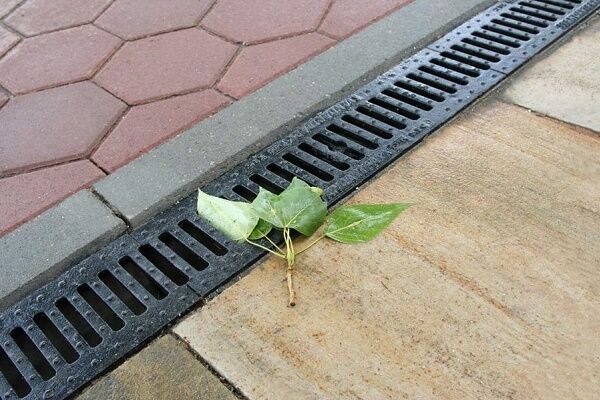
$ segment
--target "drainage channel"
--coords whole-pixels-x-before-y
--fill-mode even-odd
[[[0,399],[61,399],[71,394],[142,343],[237,273],[256,262],[264,254],[254,247],[231,242],[198,217],[195,210],[195,193],[136,230],[119,238],[27,297],[0,315]],[[205,192],[228,199],[252,201],[260,186],[277,193],[287,186],[293,177],[299,177],[312,185],[322,187],[330,205],[339,201],[387,165],[395,160],[533,56],[600,7],[600,0],[514,0],[501,2],[475,17],[332,107],[320,113],[288,135],[204,187]]]

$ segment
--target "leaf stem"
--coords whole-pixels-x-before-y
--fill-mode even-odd
[[[298,255],[302,253],[310,248],[324,238],[325,238],[325,235],[322,235],[320,236],[308,245],[303,249],[297,252],[296,254]]]
[[[274,242],[267,236],[265,234],[264,238],[271,244],[276,248],[278,249],[281,254],[284,254],[284,251]]]
[[[280,253],[277,252],[270,249],[255,242],[253,242],[248,239],[246,239],[247,242],[268,252],[278,257],[286,259],[287,258],[284,254]]]

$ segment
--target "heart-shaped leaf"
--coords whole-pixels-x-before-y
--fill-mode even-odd
[[[322,190],[318,188],[313,188],[306,183],[299,179],[294,178],[289,186],[277,196],[261,188],[257,197],[252,203],[253,208],[260,218],[279,228],[291,228],[307,236],[311,235],[323,224],[327,211],[326,204],[321,197]]]
[[[338,208],[332,212],[329,218],[329,223],[325,230],[324,234],[328,237],[339,242],[352,244],[357,243],[363,243],[372,240],[384,229],[402,212],[410,206],[410,204],[398,203],[393,204],[368,204],[348,206],[343,206]]]
[[[248,239],[255,240],[261,239],[262,238],[268,234],[269,234],[272,229],[273,226],[268,222],[262,219],[259,219],[258,223],[252,232],[249,236]]]
[[[198,197],[197,208],[199,215],[209,222],[226,236],[235,241],[242,241],[248,238],[258,224],[259,218],[253,210],[249,203],[230,201],[209,195],[199,190]]]

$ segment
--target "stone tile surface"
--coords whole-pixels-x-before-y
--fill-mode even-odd
[[[213,90],[206,90],[134,107],[127,113],[92,156],[92,160],[106,170],[113,171],[153,147],[187,128],[196,122],[215,112],[230,102],[229,98]]]
[[[126,43],[97,75],[95,81],[130,104],[138,103],[212,85],[235,52],[235,46],[196,28],[192,28]]]
[[[125,224],[118,218],[95,196],[89,190],[81,190],[40,215],[0,238],[0,265],[2,266],[0,284],[0,309],[3,309],[50,279],[59,275],[70,263],[90,254],[107,243],[125,230]]]
[[[435,135],[355,196],[350,202],[367,203],[406,201],[416,203],[376,240],[363,245],[349,246],[323,241],[297,259],[296,287],[299,297],[297,307],[288,309],[284,267],[278,259],[269,259],[174,329],[206,360],[250,399],[391,399],[416,398],[469,399],[592,399],[596,398],[600,318],[600,280],[596,271],[600,261],[600,168],[598,135],[497,102],[488,102]]]
[[[160,400],[183,399],[206,400],[235,400],[236,397],[177,340],[168,334],[160,338],[112,372],[97,381],[76,399],[81,400],[144,400],[149,399]]]
[[[0,222],[0,236],[13,229],[22,223],[32,218],[59,201],[78,190],[88,186],[105,174],[89,161],[84,160],[41,169],[36,171],[0,179]]]
[[[6,15],[23,0],[3,0],[1,1],[0,2],[0,18],[5,16]]]
[[[89,78],[93,75],[96,70],[116,49],[120,45],[120,40],[114,36],[90,25],[79,27],[25,39],[0,61],[0,84],[15,94],[23,93],[34,90],[38,90]]]
[[[222,91],[238,99],[250,93],[318,53],[329,46],[333,45],[335,41],[324,36],[314,33],[307,34],[248,47],[242,49],[217,86]]]
[[[19,36],[8,30],[0,26],[0,57],[10,50],[20,39]]]
[[[315,30],[329,4],[329,0],[229,0],[217,2],[216,4],[202,21],[202,25],[213,32],[217,33],[237,42],[252,43],[276,39],[283,36],[304,33]]]
[[[541,61],[535,63],[518,76],[508,88],[505,93],[505,98],[521,106],[546,115],[600,132],[600,114],[599,110],[600,96],[600,56],[600,18],[597,17],[590,21],[589,26],[553,52]]]
[[[153,34],[196,25],[201,17],[215,0],[116,0],[106,12],[96,21],[97,25],[113,33],[122,38],[130,40]]]
[[[0,92],[0,107],[4,105],[9,99],[8,95],[2,92]]]
[[[125,109],[125,104],[91,82],[83,82],[16,97],[0,110],[0,125],[2,129],[2,146],[0,146],[0,175],[85,156],[107,131]]]
[[[45,32],[63,29],[91,22],[107,7],[111,0],[28,0],[11,13],[5,20],[6,23],[21,33],[28,36],[36,35]]]
[[[353,0],[335,0],[320,27],[319,30],[339,39],[349,36],[365,26],[384,16],[394,10],[410,2],[412,0],[383,0],[375,1]]]

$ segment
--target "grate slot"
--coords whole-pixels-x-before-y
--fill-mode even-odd
[[[382,128],[377,122],[372,119],[368,122],[366,120],[364,114],[354,113],[351,115],[345,115],[340,119],[344,122],[343,127],[348,130],[352,130],[356,132],[360,132],[362,138],[365,135],[372,135],[378,138],[389,140],[394,135],[384,129],[390,129],[386,123]]]
[[[22,328],[19,327],[14,329],[10,333],[10,335],[21,351],[30,362],[41,378],[47,381],[57,373],[44,356],[40,350]]]
[[[329,164],[340,171],[344,171],[349,169],[349,164],[342,162],[338,160],[331,154],[326,153],[310,145],[305,142],[300,144],[298,148],[302,151]]]
[[[377,127],[377,121],[378,121],[384,124],[383,130],[393,128],[400,130],[406,128],[406,121],[404,118],[400,119],[395,116],[395,112],[389,110],[375,103],[386,104],[376,99],[369,99],[370,103],[366,103],[356,109],[357,112],[365,116],[372,118],[370,125]],[[389,138],[393,138],[393,133],[388,132]]]
[[[513,12],[514,13],[505,13],[501,14],[502,17],[514,20],[522,23],[531,25],[536,27],[545,28],[549,25],[547,23],[526,15],[525,17],[520,16]]]
[[[88,284],[83,284],[76,289],[79,294],[92,308],[113,331],[117,331],[123,328],[125,324],[124,322]]]
[[[159,270],[170,280],[178,286],[182,286],[189,281],[189,277],[182,272],[155,248],[149,245],[142,245],[139,250],[142,255],[154,266]]]
[[[520,6],[521,7],[511,7],[510,10],[515,13],[519,14],[523,14],[537,19],[542,19],[546,21],[552,22],[556,22],[557,18],[551,14],[547,14],[543,12],[526,10],[528,9],[525,8]]]
[[[556,0],[536,0],[540,3],[544,3],[550,5],[551,5],[562,8],[573,9],[574,5],[564,2]],[[579,2],[573,2],[576,3],[581,3]]]
[[[413,80],[421,83],[428,86],[438,89],[447,93],[452,94],[456,93],[457,89],[453,87],[443,84],[435,80],[420,75],[412,74],[412,73],[407,75],[407,77]]]
[[[331,137],[331,135],[328,131],[324,131],[316,134],[311,138],[316,141],[327,147],[331,151],[339,152],[354,160],[361,160],[366,156],[361,151],[353,147],[352,144],[342,140],[337,140]]]
[[[476,31],[471,34],[474,36],[501,44],[507,46],[515,48],[520,48],[520,43],[504,35],[497,33],[494,35],[487,31]]]
[[[178,226],[185,232],[202,245],[207,249],[217,256],[223,256],[228,253],[228,249],[222,245],[217,241],[207,234],[198,226],[189,220],[185,219],[178,223]]]
[[[98,274],[99,279],[128,307],[135,315],[142,315],[148,308],[134,295],[108,270],[104,270]]]
[[[157,238],[169,249],[186,263],[198,271],[205,269],[208,265],[208,262],[191,249],[171,232],[164,232]],[[174,264],[169,261],[157,251],[157,255],[160,254],[161,261],[160,262],[164,266],[169,265],[173,268],[165,268],[170,274],[169,278],[173,280],[176,284],[181,285],[185,284],[189,279],[186,274],[180,271]]]
[[[442,70],[429,66],[423,66],[419,67],[420,72],[421,71],[453,83],[458,84],[463,86],[468,84],[470,82],[466,76],[458,76],[454,73],[448,70]]]
[[[65,298],[60,298],[55,304],[56,307],[91,348],[95,347],[103,341],[101,337],[92,326],[70,302]],[[65,349],[65,354],[61,353],[63,357],[69,364],[78,359],[78,355],[67,340],[59,334],[56,338],[56,344],[52,341],[55,347],[60,350],[58,346]],[[54,325],[55,333],[59,333],[57,328]]]
[[[153,297],[158,300],[164,299],[168,294],[166,290],[151,276],[145,271],[129,256],[125,256],[118,261],[119,265]]]
[[[429,91],[424,85],[417,85],[410,81],[406,80],[399,80],[401,81],[394,82],[394,86],[398,87],[418,95],[428,98],[437,102],[442,102],[446,99],[442,94]]]
[[[295,176],[295,175],[283,168],[277,164],[273,163],[271,163],[266,166],[267,170],[278,176],[283,179],[289,182],[291,182]]]
[[[540,31],[537,29],[524,26],[520,23],[515,23],[501,19],[493,19],[492,22],[496,24],[500,25],[520,31],[531,34],[537,35]]]
[[[21,373],[17,368],[12,360],[8,356],[3,348],[0,345],[0,371],[12,388],[19,398],[23,398],[31,392],[31,388]]]
[[[232,191],[243,199],[244,199],[249,202],[251,202],[256,198],[257,194],[252,191],[246,187],[245,187],[241,185],[237,185],[232,188]]]
[[[79,354],[71,344],[45,313],[38,313],[33,318],[34,322],[49,340],[61,356],[67,363],[71,364],[80,358]]]
[[[420,114],[422,110],[418,108],[413,108],[409,109],[410,104],[391,96],[387,96],[382,91],[382,93],[370,99],[369,102],[376,105],[386,109],[394,113],[402,116],[411,120],[417,120],[421,117]]]
[[[522,41],[529,41],[531,38],[525,34],[520,33],[518,32],[514,32],[510,26],[507,30],[505,27],[499,26],[496,24],[489,25],[483,25],[483,29],[506,36]]]
[[[480,48],[472,48],[475,47],[470,45],[463,43],[459,45],[452,45],[450,49],[457,51],[470,55],[470,56],[479,58],[489,62],[496,63],[500,61],[500,59],[497,54],[493,55],[486,51]]]
[[[282,157],[282,159],[303,170],[307,172],[320,180],[326,182],[331,182],[334,178],[331,174],[307,162],[296,155],[292,153],[285,153]]]
[[[539,2],[533,1],[521,1],[517,4],[524,6],[534,9],[553,14],[563,16],[568,11],[561,8],[550,5],[546,3],[539,4]]]
[[[283,188],[264,177],[258,174],[252,174],[249,179],[261,187],[271,192],[276,194],[280,194],[284,190]]]
[[[501,54],[506,55],[510,54],[510,51],[506,47],[502,48],[498,46],[494,43],[488,42],[486,43],[476,39],[470,38],[465,38],[461,40],[464,43],[477,47],[490,51]]]
[[[424,111],[428,111],[432,109],[431,100],[425,99],[420,96],[408,92],[400,89],[396,87],[392,87],[382,91],[383,96],[384,95],[403,102],[418,108]]]
[[[341,137],[352,141],[360,145],[365,148],[373,150],[379,147],[378,143],[366,138],[362,135],[362,131],[356,132],[356,129],[349,128],[345,126],[341,126],[332,124],[325,129]]]

